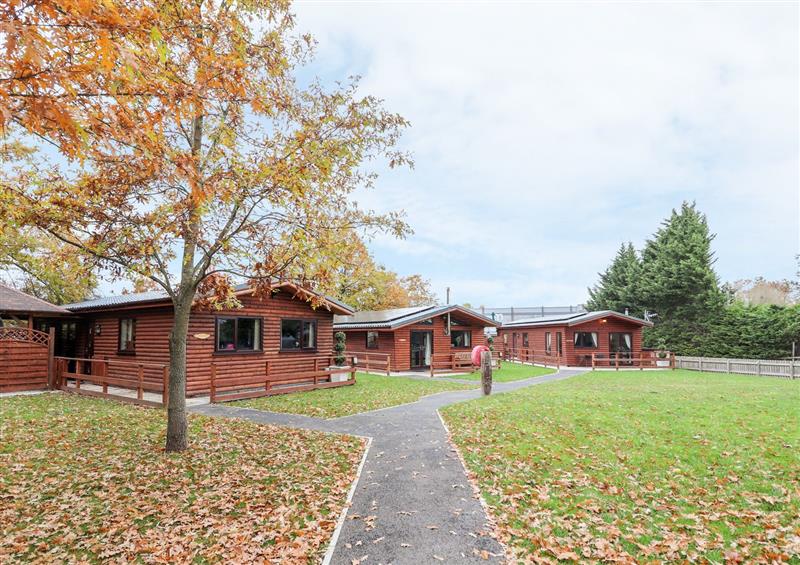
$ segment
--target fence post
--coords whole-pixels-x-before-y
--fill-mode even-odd
[[[726,373],[730,373],[730,359],[726,359]]]
[[[760,376],[762,375],[762,366],[760,358],[758,361],[757,359],[757,375]]]
[[[163,373],[162,380],[162,405],[167,408],[169,399],[169,375],[168,368],[165,364],[162,368]]]
[[[674,352],[671,352],[671,369],[674,370],[678,367],[676,367],[677,365],[676,356]]]
[[[211,375],[210,392],[210,403],[215,403],[216,399],[216,363],[212,361],[211,366],[211,372],[210,377]]]
[[[387,355],[387,357],[386,364],[387,362],[386,371],[386,375],[389,376],[390,376],[391,370],[391,355]]]
[[[699,371],[703,372],[703,357],[700,357],[699,360]]]
[[[54,351],[55,331],[55,327],[50,327],[48,333],[48,354],[47,371],[48,387],[51,389],[55,388],[54,363]]]
[[[266,359],[265,364],[265,392],[269,392],[271,387],[270,376],[270,361]]]
[[[103,360],[100,365],[100,376],[102,380],[102,390],[104,394],[108,394],[108,384],[107,377],[108,373],[107,366],[108,362],[105,360]],[[94,374],[94,361],[91,361],[91,370]]]
[[[790,362],[790,376],[793,381],[795,378],[795,359],[791,357]]]
[[[142,401],[143,398],[143,365],[139,364],[138,377],[137,398]]]

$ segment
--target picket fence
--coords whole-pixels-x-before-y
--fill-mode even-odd
[[[685,369],[712,372],[733,373],[762,376],[770,376],[794,379],[800,379],[800,360],[768,360],[699,357],[681,356],[675,356],[676,369]]]

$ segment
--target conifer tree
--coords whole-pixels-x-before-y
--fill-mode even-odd
[[[639,257],[632,243],[629,242],[621,245],[612,263],[605,272],[600,274],[600,281],[593,287],[588,290],[590,298],[586,305],[589,310],[610,310],[621,312],[628,310],[633,315],[641,315],[638,299],[638,291],[642,267]]]

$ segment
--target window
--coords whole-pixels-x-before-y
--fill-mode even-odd
[[[317,321],[284,319],[281,323],[281,350],[289,351],[293,350],[316,349]]]
[[[135,353],[136,320],[131,318],[120,319],[119,326],[119,337],[118,350],[120,353],[131,354]]]
[[[563,354],[562,339],[562,333],[557,331],[556,336],[556,346],[558,355],[560,356]]]
[[[548,355],[550,354],[552,349],[552,345],[551,332],[546,332],[545,335],[545,351]]]
[[[574,332],[574,346],[577,348],[598,348],[598,334],[595,332]]]
[[[259,351],[262,349],[261,331],[262,327],[262,321],[260,318],[244,317],[232,318],[234,317],[221,317],[216,319],[216,351],[221,352],[236,352]]]
[[[528,348],[529,346],[529,340],[528,333],[523,333],[522,336],[522,345],[524,348]]]
[[[471,347],[471,331],[465,330],[451,330],[451,346],[455,348],[466,348]]]
[[[366,331],[366,349],[379,349],[378,337],[379,335],[377,331]]]

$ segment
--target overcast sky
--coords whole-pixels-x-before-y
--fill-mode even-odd
[[[310,31],[318,41],[318,56],[310,70],[328,80],[361,74],[363,91],[383,98],[387,107],[413,122],[402,142],[415,158],[415,169],[383,173],[374,191],[357,196],[364,205],[380,210],[404,208],[415,234],[403,242],[382,238],[369,244],[378,260],[402,274],[419,273],[431,279],[441,298],[449,285],[457,302],[491,306],[563,305],[585,301],[587,290],[624,240],[639,247],[681,200],[696,200],[716,235],[717,271],[723,281],[752,277],[785,278],[794,275],[794,258],[800,244],[798,150],[798,3],[761,1],[750,3],[664,3],[376,2],[296,1],[299,31]]]

